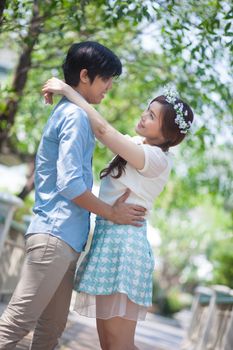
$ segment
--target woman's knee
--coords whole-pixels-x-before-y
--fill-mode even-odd
[[[134,344],[134,337],[129,335],[130,334],[123,334],[116,328],[115,330],[109,329],[108,330],[104,332],[104,346],[103,350],[133,350],[135,349]]]
[[[115,317],[107,320],[101,320],[101,323],[99,323],[101,330],[101,338],[104,339],[101,343],[103,344],[102,350],[134,350],[134,337],[136,325],[136,322],[131,321],[123,319],[119,317]]]
[[[108,332],[106,332],[105,335],[105,343],[107,350],[110,350],[115,347],[120,345],[119,336],[118,334],[118,336],[112,333]]]
[[[97,319],[97,328],[99,339],[100,345],[102,350],[108,350],[107,347],[106,343],[104,330],[103,327],[102,320]]]

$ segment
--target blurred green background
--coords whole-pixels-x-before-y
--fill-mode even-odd
[[[175,84],[182,98],[192,106],[195,114],[193,133],[179,146],[174,149],[174,168],[168,185],[155,203],[151,223],[159,233],[160,243],[154,249],[156,264],[154,279],[154,311],[169,315],[191,304],[190,296],[197,285],[224,284],[233,288],[233,244],[232,227],[233,209],[232,132],[233,90],[232,67],[233,47],[232,42],[233,30],[232,26],[233,10],[231,1],[203,0],[199,2],[191,1],[99,1],[47,0],[41,1],[19,0],[7,1],[2,0],[0,6],[0,158],[0,164],[10,167],[20,164],[27,164],[29,177],[16,194],[25,200],[25,207],[17,213],[16,219],[20,221],[23,214],[30,213],[33,202],[33,167],[36,150],[45,124],[52,108],[44,105],[41,90],[43,83],[51,76],[62,77],[61,64],[70,45],[75,42],[90,40],[98,41],[113,50],[120,58],[124,67],[122,76],[116,80],[112,90],[97,109],[121,132],[133,135],[136,122],[144,108],[153,97],[161,93],[164,85],[171,82]],[[95,183],[99,183],[99,172],[111,158],[111,153],[97,142],[94,159]],[[12,190],[4,185],[0,180],[0,190]]]

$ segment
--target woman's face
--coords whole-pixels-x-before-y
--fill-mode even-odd
[[[153,145],[158,145],[163,143],[166,141],[163,136],[162,133],[161,129],[162,123],[162,104],[156,101],[154,101],[149,105],[148,109],[143,112],[139,122],[138,123],[135,129],[137,133],[138,134],[143,137],[145,137],[145,143],[147,143]]]

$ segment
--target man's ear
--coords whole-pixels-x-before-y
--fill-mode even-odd
[[[90,78],[89,78],[87,69],[82,69],[80,72],[80,81],[85,84],[90,82]]]

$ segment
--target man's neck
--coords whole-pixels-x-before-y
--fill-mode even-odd
[[[78,93],[88,102],[88,98],[87,95],[80,86],[76,87],[74,87],[72,86],[74,90]]]

